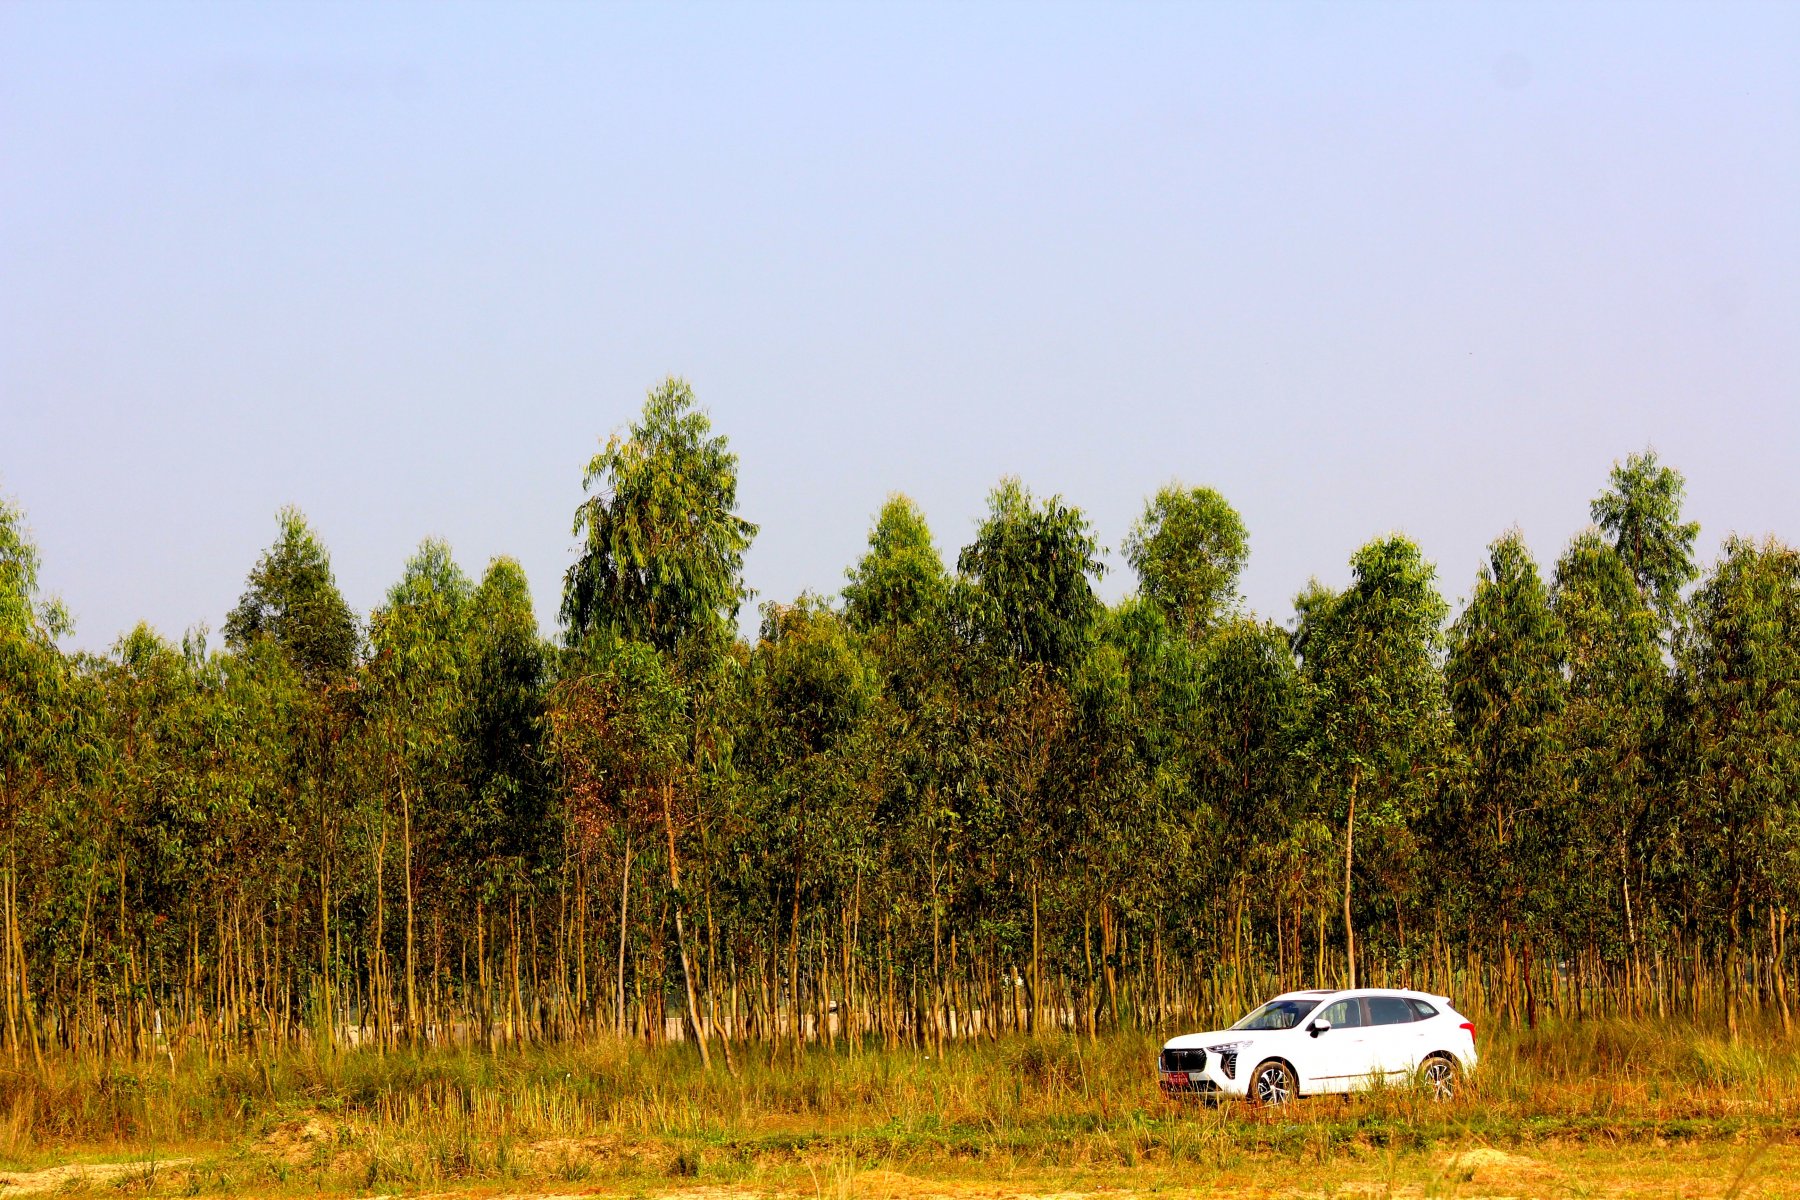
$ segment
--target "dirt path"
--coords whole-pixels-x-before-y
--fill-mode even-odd
[[[0,1197],[77,1191],[107,1185],[123,1190],[137,1184],[144,1192],[152,1189],[159,1174],[186,1166],[191,1159],[174,1159],[116,1163],[72,1163],[26,1172],[0,1172]]]
[[[1308,1161],[1300,1157],[1257,1156],[1187,1168],[1116,1168],[995,1178],[973,1169],[934,1174],[823,1163],[744,1183],[680,1183],[641,1175],[579,1183],[473,1182],[464,1187],[373,1196],[359,1188],[313,1182],[303,1188],[308,1196],[358,1196],[368,1200],[881,1200],[1310,1200],[1316,1197],[1337,1200],[1498,1200],[1502,1197],[1591,1197],[1597,1200],[1771,1200],[1800,1196],[1800,1144],[1746,1141],[1658,1146],[1537,1146],[1524,1151],[1477,1146],[1383,1159],[1343,1156]],[[47,1195],[180,1195],[199,1184],[201,1194],[221,1194],[207,1186],[207,1159],[174,1159],[70,1163],[32,1171],[0,1172],[0,1197]],[[259,1195],[259,1188],[226,1185],[231,1195]],[[272,1189],[278,1196],[296,1195],[293,1184]]]
[[[516,1186],[440,1194],[438,1200],[592,1200],[596,1197],[629,1197],[633,1200],[1141,1200],[1286,1200],[1388,1198],[1392,1200],[1526,1200],[1538,1197],[1591,1197],[1597,1200],[1800,1200],[1800,1147],[1751,1143],[1623,1148],[1539,1147],[1526,1154],[1482,1147],[1395,1160],[1389,1163],[1260,1161],[1233,1168],[1200,1170],[1189,1185],[1170,1186],[1166,1178],[1132,1186],[1115,1173],[1101,1187],[1086,1179],[1065,1190],[1036,1181],[929,1177],[884,1170],[831,1173],[786,1186],[719,1185],[672,1188],[546,1185],[540,1191]],[[428,1200],[417,1195],[386,1200]]]

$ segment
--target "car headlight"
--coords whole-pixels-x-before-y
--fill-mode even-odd
[[[1240,1050],[1252,1044],[1249,1040],[1240,1040],[1207,1047],[1208,1051],[1216,1056],[1221,1071],[1227,1079],[1236,1080],[1237,1066]]]

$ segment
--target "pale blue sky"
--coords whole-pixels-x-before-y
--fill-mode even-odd
[[[51,587],[77,616],[76,645],[101,649],[141,617],[173,636],[199,620],[218,628],[285,502],[303,507],[328,544],[348,599],[365,612],[423,535],[445,536],[472,574],[496,553],[520,558],[551,629],[585,460],[665,373],[686,374],[741,457],[743,514],[763,525],[746,570],[762,599],[837,588],[886,492],[913,494],[952,560],[1003,473],[1082,505],[1115,551],[1147,494],[1171,478],[1217,486],[1245,515],[1253,540],[1245,587],[1254,608],[1284,621],[1309,575],[1341,582],[1354,547],[1393,528],[1420,539],[1453,599],[1466,595],[1489,540],[1516,522],[1546,564],[1578,528],[1613,459],[1650,443],[1685,472],[1708,558],[1725,532],[1800,534],[1800,5],[1515,4],[766,6],[13,4],[0,5],[0,489],[27,506]],[[1131,585],[1121,563],[1102,589],[1114,598]]]

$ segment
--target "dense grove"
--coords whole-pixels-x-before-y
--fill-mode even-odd
[[[366,621],[347,608],[315,533],[290,509],[212,649],[203,630],[175,645],[140,625],[103,656],[60,652],[61,610],[42,599],[21,511],[0,505],[0,958],[6,1047],[14,1055],[248,1047],[293,1039],[394,1043],[684,1036],[729,1066],[734,1045],[924,1041],[1054,1027],[1090,1032],[1248,1001],[1269,988],[1342,980],[1430,985],[1478,1009],[1534,1021],[1540,1012],[1790,1011],[1788,916],[1800,893],[1800,554],[1780,542],[1733,539],[1702,573],[1678,475],[1647,452],[1618,463],[1559,561],[1542,571],[1517,533],[1502,534],[1455,618],[1418,546],[1395,534],[1362,547],[1343,590],[1309,586],[1285,628],[1245,612],[1235,585],[1249,545],[1241,519],[1214,490],[1170,486],[1153,497],[1123,543],[1137,592],[1113,608],[1096,598],[1101,548],[1080,509],[1003,480],[972,542],[946,564],[915,505],[898,495],[884,506],[839,595],[763,604],[756,638],[740,637],[741,561],[757,530],[736,512],[736,461],[683,384],[669,380],[589,464],[554,644],[540,638],[523,572],[503,558],[472,579],[441,542],[425,542]]]

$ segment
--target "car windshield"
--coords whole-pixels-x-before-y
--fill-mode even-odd
[[[1230,1027],[1234,1030],[1281,1030],[1294,1028],[1316,1005],[1318,1001],[1308,1001],[1285,999],[1268,1002]]]

